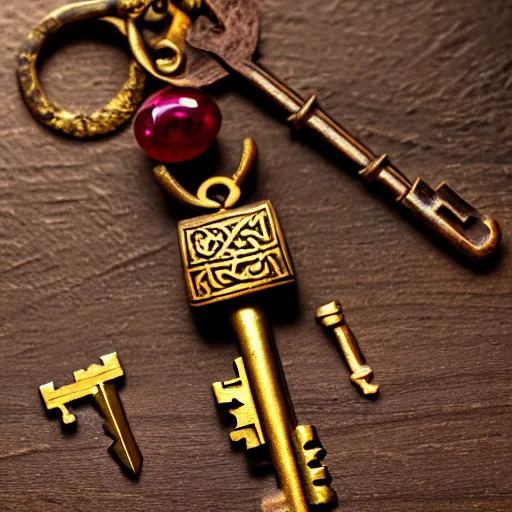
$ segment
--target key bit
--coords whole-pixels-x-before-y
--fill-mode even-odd
[[[359,387],[365,395],[376,394],[379,390],[378,384],[370,384],[369,381],[373,374],[372,368],[366,364],[355,337],[345,321],[340,302],[334,301],[318,308],[316,314],[316,318],[319,324],[328,329],[332,330],[345,357],[347,363],[352,372],[350,377],[351,381]]]
[[[243,360],[240,356],[233,362],[236,378],[223,382],[217,382],[212,385],[216,400],[218,405],[229,405],[229,411],[236,419],[236,428],[230,433],[230,437],[233,442],[245,441],[247,450],[256,448],[265,444],[263,433],[256,409]]]
[[[334,505],[337,501],[337,497],[336,493],[330,486],[332,479],[327,468],[322,462],[327,454],[320,441],[315,426],[298,425],[293,433],[294,446],[302,479],[309,504],[314,506],[325,505]]]
[[[89,396],[93,397],[105,420],[105,431],[115,441],[109,448],[109,452],[131,476],[138,477],[142,466],[142,455],[136,443],[124,410],[117,393],[117,388],[112,381],[124,376],[124,371],[115,352],[101,357],[103,364],[92,364],[87,370],[81,369],[74,372],[75,382],[55,389],[53,381],[39,387],[40,392],[48,410],[59,409],[62,414],[62,421],[66,426],[76,422],[76,417],[68,411],[68,404],[76,400]]]

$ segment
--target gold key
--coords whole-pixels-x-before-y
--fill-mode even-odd
[[[298,425],[273,337],[262,308],[251,300],[255,293],[295,282],[295,273],[275,211],[269,201],[231,209],[240,196],[240,185],[251,168],[257,150],[253,139],[245,139],[241,167],[232,178],[217,176],[206,181],[199,189],[196,197],[185,191],[163,166],[155,168],[156,178],[174,197],[191,206],[221,210],[219,212],[181,221],[178,228],[181,252],[190,305],[195,308],[221,302],[225,303],[230,311],[231,325],[238,339],[242,357],[235,360],[235,379],[213,383],[213,390],[218,404],[227,406],[238,422],[231,434],[232,441],[245,441],[247,450],[267,444],[288,508],[296,512],[306,512],[311,505],[335,504],[337,497],[330,485],[330,475],[322,462],[325,452],[313,427]],[[210,189],[220,184],[228,188],[228,196],[222,205],[208,198]]]
[[[376,394],[379,390],[379,385],[368,383],[373,374],[372,368],[366,364],[356,339],[345,320],[342,310],[341,304],[337,301],[333,301],[317,309],[316,318],[319,324],[328,329],[333,331],[346,360],[348,365],[352,372],[350,378],[353,383],[359,387],[365,395],[371,395]]]
[[[40,386],[40,392],[48,410],[59,409],[62,414],[62,420],[65,425],[76,423],[76,417],[68,411],[68,404],[76,400],[89,396],[93,397],[105,420],[105,431],[115,442],[108,448],[111,454],[131,476],[138,477],[142,466],[142,457],[131,430],[124,410],[118,396],[114,380],[124,376],[124,371],[115,352],[101,357],[103,365],[93,364],[86,370],[82,369],[74,372],[75,382],[55,389],[53,382]]]

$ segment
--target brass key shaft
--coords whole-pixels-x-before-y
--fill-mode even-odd
[[[109,382],[98,384],[97,391],[92,394],[105,420],[105,431],[115,441],[109,448],[109,453],[120,462],[125,469],[130,473],[137,476],[140,472],[142,467],[142,455],[137,445],[129,424],[124,408],[119,398],[115,384]]]
[[[273,338],[264,313],[261,308],[254,306],[238,308],[231,315],[231,322],[238,339],[260,419],[269,448],[272,460],[282,489],[293,512],[307,512],[308,508],[293,448],[292,432],[297,422],[284,376]]]

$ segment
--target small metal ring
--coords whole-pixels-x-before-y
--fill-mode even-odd
[[[186,73],[182,77],[173,75],[183,67],[185,60],[184,52],[186,41],[186,37],[192,22],[189,16],[169,2],[168,5],[168,13],[172,18],[172,22],[165,38],[152,48],[152,50],[157,50],[165,48],[171,49],[174,53],[174,60],[166,62],[165,59],[154,61],[149,51],[143,36],[138,27],[136,19],[128,18],[126,24],[127,38],[133,55],[137,61],[145,70],[149,74],[165,83],[179,87],[194,86],[193,82],[187,78]]]
[[[167,39],[164,39],[155,46],[155,51],[162,50],[171,50],[174,54],[173,59],[163,58],[157,58],[155,61],[155,65],[158,70],[162,73],[166,75],[171,75],[179,70],[182,66],[184,62],[184,54],[178,46],[174,42]]]
[[[227,187],[229,191],[228,197],[226,198],[222,207],[227,209],[233,207],[237,203],[240,198],[241,194],[240,188],[232,178],[224,176],[213,176],[202,183],[197,192],[197,196],[200,201],[209,201],[208,192],[212,187],[220,185]]]
[[[95,19],[116,15],[118,11],[118,0],[90,0],[68,5],[54,11],[44,18],[40,23],[29,35],[24,44],[19,58],[18,79],[24,99],[35,117],[44,125],[70,136],[82,139],[97,137],[115,131],[132,118],[143,100],[147,75],[139,64],[134,60],[130,65],[128,79],[119,92],[105,107],[90,114],[71,112],[50,101],[42,89],[37,72],[37,61],[42,48],[49,36],[53,35],[64,25],[85,19]],[[106,19],[111,25],[122,32],[124,27],[111,19]]]

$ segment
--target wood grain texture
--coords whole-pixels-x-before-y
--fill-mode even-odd
[[[257,184],[249,190],[252,200],[270,198],[278,211],[299,276],[297,314],[275,325],[275,334],[300,422],[315,424],[328,454],[328,463],[344,512],[506,512],[512,509],[512,352],[512,259],[508,234],[512,224],[512,95],[512,8],[508,0],[419,0],[345,1],[267,0],[262,17],[261,62],[306,96],[316,92],[326,110],[413,177],[420,175],[433,185],[445,179],[468,201],[501,220],[505,235],[501,260],[493,267],[474,270],[448,255],[328,157],[290,132],[254,94],[230,80],[211,90],[226,116],[219,145],[196,165],[206,172],[216,166],[228,173],[236,168],[242,136],[254,136],[261,150]],[[0,339],[0,510],[12,512],[73,510],[211,512],[257,511],[262,497],[276,488],[272,473],[249,470],[246,456],[229,446],[228,429],[215,409],[210,384],[231,375],[231,361],[239,354],[233,339],[209,340],[198,331],[187,305],[176,236],[176,212],[151,176],[151,165],[135,144],[130,130],[109,138],[87,143],[63,139],[35,123],[19,97],[14,74],[16,55],[24,37],[45,13],[61,4],[61,0],[34,0],[25,7],[10,1],[1,6],[0,35],[3,46],[0,69],[0,228],[1,316]],[[120,394],[145,461],[140,482],[126,480],[106,452],[109,441],[101,432],[101,419],[91,406],[78,407],[78,432],[65,436],[57,419],[48,420],[38,395],[38,386],[53,379],[58,386],[70,381],[73,372],[112,350],[118,350],[129,379]],[[98,107],[115,94],[125,78],[129,57],[117,44],[80,33],[45,65],[43,76],[49,94],[68,106]],[[338,297],[383,390],[377,401],[367,401],[352,387],[337,350],[313,320],[316,306]]]

